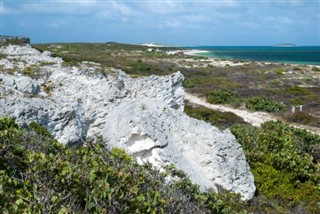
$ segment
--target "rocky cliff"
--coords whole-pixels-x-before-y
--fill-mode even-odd
[[[211,189],[218,191],[220,187],[240,194],[245,201],[252,198],[255,191],[254,180],[244,156],[243,150],[229,130],[222,131],[206,123],[189,117],[183,113],[184,104],[184,91],[182,86],[183,76],[180,72],[167,76],[154,76],[139,78],[131,78],[121,71],[114,70],[110,73],[101,72],[100,66],[95,63],[83,63],[78,66],[69,67],[64,65],[62,59],[51,57],[49,52],[41,53],[28,45],[22,46],[9,45],[0,48],[0,52],[3,56],[0,60],[0,115],[7,115],[15,117],[18,123],[22,125],[35,121],[44,126],[52,133],[59,142],[70,145],[82,143],[86,140],[102,136],[107,148],[118,147],[125,149],[141,163],[149,161],[155,166],[161,168],[167,164],[174,164],[177,168],[186,172],[192,181],[200,185],[202,190]]]

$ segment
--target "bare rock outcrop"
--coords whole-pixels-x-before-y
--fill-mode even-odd
[[[217,191],[220,187],[240,194],[244,200],[252,199],[255,191],[254,180],[244,156],[243,150],[229,130],[222,131],[204,122],[189,117],[183,113],[184,104],[183,75],[179,72],[166,76],[152,76],[140,78],[131,78],[121,71],[114,71],[117,75],[96,75],[95,70],[98,65],[92,66],[64,67],[61,59],[51,57],[49,53],[41,53],[27,46],[8,46],[0,49],[0,53],[5,54],[9,57],[0,60],[3,69],[0,73],[0,115],[7,115],[15,117],[18,123],[22,125],[35,121],[47,128],[59,142],[66,144],[76,144],[98,136],[102,136],[108,148],[119,147],[125,149],[141,163],[149,162],[160,168],[167,164],[175,164],[177,168],[185,171],[192,181],[200,185],[202,190],[211,188]],[[40,67],[48,76],[36,79],[24,76],[20,73],[26,66],[37,65],[48,61],[52,64]],[[18,68],[13,76],[5,72],[9,65]]]
[[[244,199],[249,199],[253,197],[254,189],[253,185],[254,181],[244,155],[243,150],[229,130],[222,131],[204,122],[189,117],[182,112],[174,110],[156,99],[137,99],[123,102],[106,117],[107,123],[103,132],[103,136],[107,143],[107,147],[120,147],[125,149],[141,162],[150,162],[154,165],[160,167],[164,165],[173,163],[177,168],[181,169],[188,174],[190,179],[195,183],[199,184],[202,190],[211,189],[218,191],[220,187],[235,192],[240,193]]]

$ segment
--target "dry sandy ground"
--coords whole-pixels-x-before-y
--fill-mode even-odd
[[[280,119],[278,118],[265,112],[251,112],[247,110],[243,109],[237,109],[233,108],[223,105],[211,104],[205,101],[205,100],[191,94],[187,93],[185,93],[185,100],[193,104],[199,105],[204,107],[222,112],[231,112],[244,119],[244,121],[254,126],[260,127],[261,124],[265,122],[273,120],[273,121],[278,120]],[[305,129],[313,133],[320,135],[320,128],[307,126],[299,124],[289,124],[297,128]]]

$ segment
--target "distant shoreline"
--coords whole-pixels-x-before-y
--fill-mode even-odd
[[[252,61],[262,63],[291,64],[298,65],[303,65],[320,66],[320,46],[292,47],[285,47],[263,46],[209,46],[203,47],[199,46],[201,47],[196,47],[188,49],[181,48],[181,50],[185,55],[206,57],[214,59],[223,59],[231,61]]]

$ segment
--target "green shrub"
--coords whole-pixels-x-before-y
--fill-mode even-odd
[[[213,192],[201,193],[198,186],[191,183],[184,173],[171,166],[166,173],[177,178],[175,182],[169,183],[165,182],[165,177],[158,171],[153,169],[149,163],[141,166],[122,150],[115,148],[110,151],[106,150],[100,139],[96,144],[89,142],[75,149],[69,149],[55,141],[46,129],[33,122],[25,129],[20,129],[12,118],[0,117],[0,207],[1,213],[236,213],[236,211],[232,209]],[[236,202],[238,196],[231,196],[229,202]],[[243,208],[238,206],[237,212]]]
[[[306,210],[305,213],[316,213],[320,208],[319,199],[320,201],[320,190],[318,187],[320,183],[319,150],[320,140],[320,136],[312,134],[304,130],[293,128],[281,122],[266,122],[260,128],[252,127],[245,127],[240,125],[236,125],[231,128],[232,133],[235,135],[245,152],[247,160],[255,177],[255,183],[260,196],[268,197],[268,200],[276,200],[276,204],[289,211],[298,207],[302,207]]]
[[[255,97],[247,98],[245,101],[246,106],[249,110],[254,111],[261,111],[274,112],[283,111],[287,109],[286,105],[282,104],[272,100],[265,96],[257,96],[259,97]]]
[[[216,91],[211,91],[206,94],[207,100],[209,103],[220,104],[228,104],[233,103],[237,101],[238,101],[239,96],[237,92],[236,91],[222,90],[214,90]]]
[[[194,85],[191,80],[190,80],[186,78],[183,82],[183,87],[188,88],[193,88],[194,86]]]

